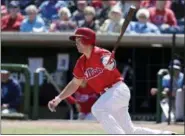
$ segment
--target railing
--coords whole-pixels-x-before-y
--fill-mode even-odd
[[[33,33],[13,32],[2,32],[1,35],[2,46],[13,45],[26,46],[30,46],[30,44],[30,42],[34,43],[36,43],[31,45],[32,46],[38,45],[39,46],[43,46],[45,47],[46,45],[54,47],[57,46],[63,46],[61,47],[68,46],[75,46],[69,40],[69,35],[72,35],[73,33],[64,32],[62,33],[56,32],[58,33]],[[132,46],[141,47],[160,46],[156,44],[160,44],[165,47],[171,47],[172,45],[172,34],[168,34],[156,35],[157,34],[151,35],[146,34],[136,35],[130,35],[126,34],[122,39],[120,43],[120,46]],[[114,34],[110,35],[104,34],[97,34],[96,39],[97,37],[97,43],[99,43],[103,46],[113,46],[119,34]],[[177,35],[176,36],[176,42],[175,44],[179,47],[183,47],[184,45],[184,36],[183,34],[179,34]],[[46,44],[40,44],[44,42]],[[61,42],[66,44],[61,44]]]
[[[156,121],[157,123],[161,123],[161,116],[162,110],[161,109],[160,102],[162,98],[162,93],[163,89],[162,84],[162,79],[165,73],[166,75],[168,73],[168,69],[160,69],[157,74],[157,86],[158,90],[157,95],[157,99],[156,103],[157,101],[156,108]]]
[[[38,68],[34,73],[34,93],[33,91],[34,100],[32,114],[32,119],[34,119],[34,120],[38,119],[38,114],[39,108],[38,110],[39,104],[39,73],[44,72],[44,73],[54,87],[59,94],[61,91],[61,90],[58,86],[54,81],[48,72],[45,68]],[[72,106],[65,100],[63,101],[67,104],[69,111],[70,109],[70,120],[73,120],[74,114]]]

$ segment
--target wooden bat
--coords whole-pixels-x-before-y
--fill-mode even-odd
[[[124,22],[121,28],[121,32],[114,46],[114,50],[113,48],[111,56],[109,59],[107,64],[109,64],[111,60],[111,58],[115,58],[114,57],[116,50],[117,49],[120,42],[129,24],[132,19],[133,16],[135,11],[136,11],[136,7],[135,6],[131,6],[128,12],[126,17],[125,18]]]

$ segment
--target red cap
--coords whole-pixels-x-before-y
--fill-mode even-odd
[[[88,44],[95,45],[96,39],[96,34],[92,29],[84,27],[80,27],[82,28],[78,28],[75,32],[75,34],[69,37],[70,40],[75,41],[76,37],[81,37],[84,43],[85,41],[85,44]]]

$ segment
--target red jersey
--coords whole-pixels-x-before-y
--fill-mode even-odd
[[[20,30],[20,26],[24,18],[21,14],[18,14],[16,18],[11,18],[10,15],[3,16],[1,20],[1,30],[4,31],[19,31]]]
[[[75,92],[74,97],[71,96],[67,98],[67,101],[72,104],[77,103],[80,105],[80,112],[84,113],[86,114],[91,112],[91,108],[94,103],[95,103],[98,98],[98,94],[95,92],[93,90],[88,84],[85,88],[79,87],[77,91]]]
[[[93,88],[92,89],[98,93],[101,93],[105,88],[110,87],[115,83],[119,81],[123,80],[119,71],[115,68],[112,70],[111,71],[104,68],[104,66],[102,63],[102,59],[104,56],[111,55],[111,54],[109,51],[95,46],[92,50],[90,58],[87,59],[84,54],[78,59],[75,67],[73,71],[73,75],[77,78],[79,79],[82,78],[86,80],[88,84],[89,85]]]
[[[161,11],[162,10],[158,10],[154,7],[150,8],[149,7],[150,17],[150,21],[156,25],[158,26],[163,24],[167,24],[171,26],[173,26],[177,25],[177,21],[175,16],[172,10],[167,8],[165,8],[165,9]]]

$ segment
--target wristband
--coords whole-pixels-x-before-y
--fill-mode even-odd
[[[58,96],[55,97],[55,102],[58,104],[63,100]]]

